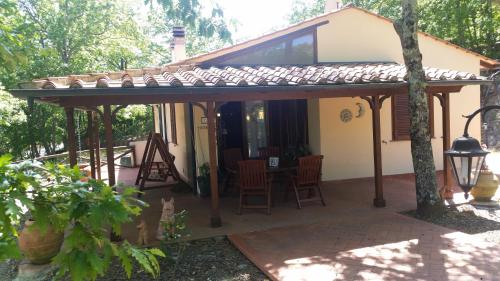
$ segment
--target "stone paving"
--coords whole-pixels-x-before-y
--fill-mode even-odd
[[[434,280],[500,280],[500,249],[498,244],[488,243],[472,236],[390,212],[359,217],[346,217],[314,224],[284,227],[262,231],[230,235],[230,241],[273,280],[299,281],[310,280]]]
[[[270,216],[256,211],[249,211],[237,216],[237,197],[221,197],[221,211],[223,226],[219,228],[211,228],[208,223],[210,200],[195,197],[190,194],[174,194],[167,188],[147,191],[143,198],[150,204],[142,216],[147,219],[151,237],[155,234],[157,222],[160,214],[160,198],[176,197],[176,210],[187,209],[189,214],[188,223],[193,239],[226,234],[236,247],[273,280],[299,281],[314,280],[476,280],[500,280],[500,249],[498,244],[487,242],[478,237],[466,234],[398,214],[398,212],[415,208],[415,190],[412,175],[384,177],[384,192],[387,208],[376,208],[372,207],[373,191],[373,179],[361,179],[337,182],[326,182],[323,189],[327,203],[326,208],[316,204],[297,210],[292,200],[283,203],[278,196]],[[137,169],[122,169],[118,177],[122,182],[131,183]],[[124,227],[124,236],[130,241],[136,240],[135,222]],[[463,193],[456,192],[453,200],[456,204],[464,201]]]

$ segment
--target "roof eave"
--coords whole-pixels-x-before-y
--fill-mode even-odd
[[[14,96],[20,98],[26,98],[30,97],[37,98],[80,97],[102,96],[104,94],[108,96],[125,96],[141,94],[159,95],[172,94],[187,94],[227,93],[244,92],[248,93],[255,92],[263,92],[295,90],[310,91],[320,90],[353,89],[391,89],[400,88],[409,84],[406,82],[383,82],[379,83],[341,84],[313,85],[293,85],[281,86],[277,85],[267,86],[249,86],[239,87],[235,86],[215,87],[166,87],[148,88],[144,87],[128,88],[87,88],[73,89],[67,88],[45,89],[14,89],[8,91]],[[454,86],[485,85],[492,84],[493,80],[457,80],[437,81],[427,81],[428,86],[436,87],[443,86]]]

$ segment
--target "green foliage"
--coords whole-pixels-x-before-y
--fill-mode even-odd
[[[188,214],[186,210],[182,210],[181,212],[175,213],[171,222],[170,221],[166,222],[162,222],[162,226],[164,230],[165,237],[164,235],[164,242],[173,242],[190,235],[187,231],[187,227],[186,222]]]
[[[38,104],[33,108],[32,117],[32,124],[30,125],[27,118],[29,111],[26,101],[20,100],[11,96],[10,94],[0,88],[0,154],[10,153],[14,158],[19,159],[29,157],[30,146],[33,142],[34,156],[40,156],[42,151],[48,154],[54,154],[61,148],[60,145],[66,141],[65,125],[66,126],[64,114],[62,109],[55,106],[44,104]]]
[[[418,0],[419,20],[419,28],[420,30],[449,41],[462,47],[475,51],[479,53],[496,59],[500,58],[499,50],[495,47],[495,43],[500,40],[499,34],[500,26],[500,6],[492,4],[492,0]],[[393,20],[399,18],[401,14],[401,4],[399,0],[349,0],[354,6],[366,9],[386,17]],[[288,16],[288,20],[292,23],[300,22],[307,18],[321,14],[323,11],[325,0],[315,0],[312,5],[308,4],[302,0],[296,0],[293,5],[292,11]]]
[[[496,59],[500,59],[500,50],[495,47],[495,43],[500,40],[500,6],[497,4],[493,5],[491,0],[423,0],[419,2],[420,15],[419,16],[419,28],[422,30],[463,47]]]
[[[192,55],[220,48],[232,39],[221,9],[215,5],[210,16],[202,16],[201,5],[198,1],[158,1],[161,6],[150,1],[147,20],[140,14],[148,8],[142,3],[131,0],[19,0],[0,0],[0,83],[9,88],[17,87],[17,83],[35,78],[101,71],[115,71],[120,69],[122,60],[126,62],[126,67],[133,68],[167,63],[171,60],[169,45],[171,38],[171,30],[174,25],[182,25],[187,27],[187,54]],[[9,153],[16,159],[54,154],[64,151],[66,147],[66,131],[65,114],[61,108],[45,104],[35,104],[31,125],[26,119],[29,109],[26,102],[13,99],[8,93],[0,90],[0,154]],[[119,146],[129,141],[144,137],[153,127],[151,110],[144,106],[132,106],[118,112],[114,125],[114,138]],[[85,150],[86,118],[78,112],[76,117],[80,124],[78,134],[81,139],[81,148]],[[104,137],[101,132],[101,144]]]
[[[148,19],[151,25],[152,35],[156,36],[161,35],[160,37],[164,45],[168,46],[171,40],[171,31],[174,26],[181,26],[186,27],[186,52],[188,56],[191,56],[221,48],[226,44],[232,42],[229,26],[224,17],[223,11],[216,3],[211,9],[210,16],[205,16],[201,9],[206,8],[197,0],[160,0],[156,1],[150,0],[145,0],[150,7]],[[161,9],[164,13],[157,13]],[[158,2],[161,7],[157,7]]]
[[[317,0],[312,3],[308,3],[302,0],[295,0],[292,4],[292,8],[290,13],[287,16],[288,21],[292,24],[301,22],[309,18],[319,15],[323,13],[326,0]]]
[[[148,135],[149,132],[153,130],[153,115],[152,110],[150,106],[138,105],[133,106],[129,106],[126,108],[119,110],[113,123],[114,135],[115,140],[134,140],[142,138]]]
[[[11,70],[18,64],[18,60],[24,62],[26,59],[22,51],[22,45],[23,35],[18,28],[22,25],[19,19],[19,15],[16,6],[16,2],[11,0],[3,0],[0,4],[0,65],[3,65],[6,69]]]
[[[133,197],[137,191],[133,188],[126,188],[119,194],[102,181],[91,179],[87,181],[81,181],[82,176],[77,167],[71,168],[50,164],[43,166],[35,162],[23,162],[19,164],[10,164],[10,156],[1,156],[0,161],[0,260],[8,258],[19,258],[20,254],[17,245],[17,228],[28,211],[35,222],[34,226],[39,227],[43,232],[49,225],[61,231],[66,231],[65,241],[59,254],[53,259],[53,263],[59,266],[58,277],[69,275],[72,280],[93,280],[105,274],[113,258],[118,258],[130,279],[133,260],[147,272],[157,278],[160,269],[156,257],[165,257],[162,251],[155,249],[138,249],[126,241],[119,246],[108,239],[110,230],[120,235],[122,224],[130,222],[133,216],[139,215],[145,203]]]

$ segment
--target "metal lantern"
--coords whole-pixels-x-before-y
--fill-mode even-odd
[[[474,116],[481,112],[487,113],[486,112],[492,109],[500,109],[500,106],[495,105],[493,106],[489,106],[479,109],[470,115],[464,117],[468,118],[464,131],[464,135],[461,137],[454,140],[451,149],[444,152],[449,158],[455,176],[459,185],[465,193],[465,198],[468,198],[468,192],[476,185],[482,165],[483,165],[485,158],[489,151],[483,149],[477,139],[468,136],[468,129],[469,125]]]
[[[484,162],[485,157],[489,152],[483,149],[477,139],[470,137],[461,137],[454,140],[453,144],[450,150],[446,151],[445,153],[449,158],[455,176],[459,185],[465,193],[465,197],[468,198],[468,193],[472,187],[476,185],[481,168]]]

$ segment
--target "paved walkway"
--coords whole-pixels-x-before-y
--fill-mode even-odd
[[[401,215],[388,212],[358,217],[342,217],[314,224],[277,228],[264,231],[230,235],[230,241],[273,280],[299,281],[308,280],[434,280],[438,281],[453,280],[500,280],[500,250],[499,245],[485,242],[475,237]]]
[[[157,222],[161,213],[160,198],[175,197],[177,210],[187,209],[189,213],[188,225],[193,239],[210,236],[228,234],[232,242],[253,262],[272,279],[289,281],[318,280],[450,280],[500,280],[500,245],[485,242],[476,237],[424,222],[398,214],[398,212],[415,208],[415,189],[412,175],[383,178],[387,208],[373,208],[373,179],[367,179],[325,183],[323,189],[327,203],[326,207],[316,204],[297,211],[292,200],[285,203],[278,199],[270,217],[258,211],[247,211],[241,216],[236,214],[238,198],[230,197],[221,198],[221,213],[224,226],[212,229],[208,224],[210,200],[197,198],[189,194],[173,194],[168,187],[149,191],[141,198],[150,204],[141,217],[146,219],[152,242],[156,232]],[[132,183],[137,169],[123,169],[118,174],[119,181]],[[124,237],[131,241],[136,241],[136,221],[124,227]],[[464,201],[462,193],[456,192],[454,202]]]

